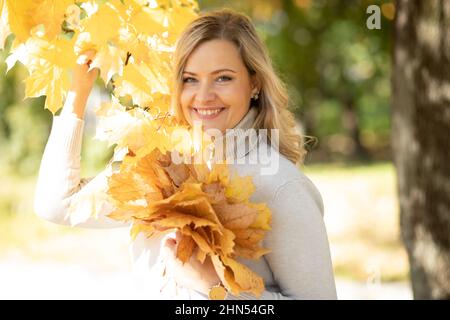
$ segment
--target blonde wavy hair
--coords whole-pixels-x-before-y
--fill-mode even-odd
[[[270,129],[279,129],[279,141],[278,148],[279,152],[295,164],[302,164],[306,153],[304,146],[304,137],[295,131],[295,116],[288,110],[289,98],[288,93],[285,85],[277,75],[274,69],[266,47],[260,39],[249,17],[229,9],[221,9],[202,13],[187,26],[177,41],[172,63],[173,70],[172,89],[171,108],[178,120],[186,124],[180,103],[180,96],[183,84],[183,72],[189,56],[200,44],[206,41],[216,39],[222,39],[230,41],[235,44],[250,75],[255,75],[261,87],[259,94],[259,98],[255,101],[251,99],[252,103],[259,111],[253,126],[257,129],[268,129],[268,136],[271,143]]]

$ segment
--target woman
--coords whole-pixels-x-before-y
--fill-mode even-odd
[[[246,150],[237,154],[234,148],[225,148],[225,155],[237,160],[230,164],[243,176],[252,175],[256,190],[251,199],[256,202],[266,202],[272,211],[272,229],[267,233],[263,243],[271,252],[256,261],[240,260],[264,278],[266,289],[259,299],[336,299],[336,292],[328,241],[323,219],[324,210],[321,195],[311,181],[298,169],[297,164],[301,163],[304,153],[302,140],[295,134],[293,115],[287,110],[288,100],[285,88],[275,73],[266,50],[250,20],[244,15],[228,10],[220,10],[203,14],[189,25],[179,39],[174,56],[174,82],[172,107],[178,119],[192,125],[198,120],[207,129],[215,129],[225,133],[224,138],[235,135],[238,150]],[[69,224],[67,210],[75,196],[103,182],[111,172],[110,167],[91,180],[80,178],[80,154],[86,101],[97,74],[97,70],[88,71],[89,60],[94,56],[88,52],[74,72],[73,85],[60,116],[55,116],[50,136],[42,159],[35,198],[35,211],[42,218],[61,224]],[[140,234],[131,245],[135,270],[149,286],[170,294],[169,298],[202,299],[207,298],[208,289],[220,282],[209,260],[201,265],[195,258],[183,265],[175,257],[178,234],[174,233],[164,237],[147,239]],[[98,219],[91,218],[78,225],[84,227],[118,227],[127,225],[110,219],[106,216],[112,209],[112,205],[105,202]],[[262,139],[261,133],[256,140],[249,139],[241,132],[250,129],[279,129],[267,131],[268,140]],[[270,150],[272,169],[264,173],[260,149]],[[228,294],[227,299],[258,299],[250,294],[243,294],[238,297]]]

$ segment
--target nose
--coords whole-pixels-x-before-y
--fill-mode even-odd
[[[200,104],[212,101],[214,101],[215,97],[215,93],[213,89],[209,83],[208,82],[204,82],[198,87],[198,91],[195,94],[195,101]]]

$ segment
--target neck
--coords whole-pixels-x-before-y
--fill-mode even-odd
[[[257,107],[250,107],[247,113],[246,114],[235,127],[231,128],[234,129],[244,129],[244,130],[252,128],[257,116],[258,112],[256,108]]]
[[[215,139],[212,145],[215,153],[215,158],[211,161],[223,160],[232,161],[243,157],[255,147],[257,143],[257,135],[252,135],[246,130],[252,129],[259,111],[254,107],[250,107],[247,113],[236,126],[230,129],[227,129],[225,134]]]

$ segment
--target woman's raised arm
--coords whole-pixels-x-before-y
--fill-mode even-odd
[[[72,88],[69,93],[60,116],[54,116],[50,135],[45,148],[41,162],[34,197],[34,211],[39,217],[55,223],[67,225],[74,225],[77,219],[70,215],[70,209],[77,203],[76,207],[78,220],[83,216],[89,219],[76,225],[82,227],[102,228],[119,227],[128,225],[105,216],[115,208],[98,193],[105,189],[107,178],[112,172],[110,166],[93,178],[80,178],[81,149],[84,125],[84,115],[86,102],[98,73],[97,69],[88,71],[93,52],[80,56],[79,63],[75,69]],[[98,214],[97,218],[90,217],[94,209]],[[93,202],[96,206],[92,207]]]

